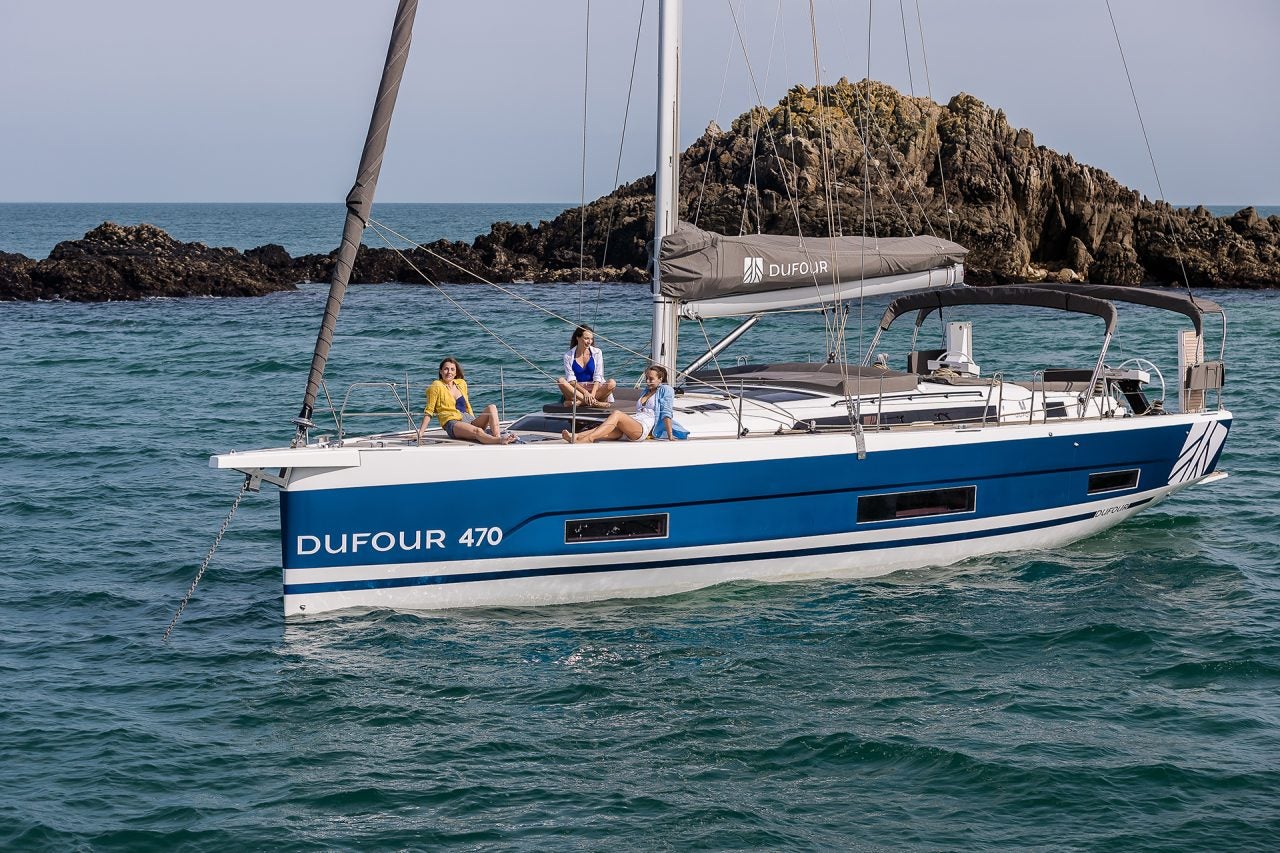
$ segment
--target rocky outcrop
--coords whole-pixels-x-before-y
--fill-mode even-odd
[[[397,252],[388,248],[361,247],[354,262],[350,281],[355,284],[399,282],[422,283],[425,279],[431,282],[473,282],[482,278],[489,281],[503,280],[502,274],[486,263],[482,254],[466,243],[441,240],[420,248]],[[246,251],[245,255],[254,257],[280,275],[297,282],[328,282],[336,260],[336,251],[324,255],[310,254],[292,258],[281,247],[271,246]],[[270,250],[269,258],[259,255],[265,248]]]
[[[20,255],[0,255],[0,299],[61,299],[86,302],[128,300],[160,296],[256,296],[296,286],[292,273],[272,269],[248,254],[229,248],[212,248],[200,243],[181,243],[153,225],[122,226],[106,223],[87,233],[83,239],[59,243],[45,260],[33,261]],[[273,247],[264,247],[254,252],[269,254]]]
[[[1182,281],[1182,268],[1193,286],[1280,287],[1280,216],[1261,219],[1249,207],[1226,219],[1149,201],[1102,171],[1035,144],[1031,131],[1011,127],[1003,113],[964,93],[944,104],[906,96],[879,82],[842,80],[821,90],[795,86],[773,109],[758,108],[737,118],[726,132],[713,124],[682,156],[681,216],[710,230],[728,233],[880,234],[938,233],[969,247],[969,281],[977,283],[1052,280],[1128,284]],[[647,261],[646,243],[651,232],[653,180],[639,179],[586,207],[587,254],[609,269],[603,277],[638,277]],[[502,227],[476,243],[497,242],[522,277],[536,278],[547,269],[576,269],[579,239],[578,211],[570,211],[537,229]]]
[[[105,223],[78,240],[60,242],[45,260],[35,261],[20,254],[0,253],[0,300],[123,301],[157,297],[194,296],[258,296],[277,291],[295,289],[300,282],[329,280],[337,254],[292,256],[281,246],[272,244],[244,251],[176,241],[160,228],[146,224],[127,226]],[[485,265],[482,254],[465,243],[441,241],[401,255],[389,249],[360,249],[353,270],[353,283],[420,282],[423,274],[434,281],[474,281],[463,269],[490,280],[500,280],[503,274]]]
[[[1252,207],[1219,219],[1203,208],[1187,210],[1149,201],[1100,170],[1035,144],[1031,131],[1011,127],[1003,113],[964,93],[944,104],[903,95],[881,82],[844,80],[819,90],[797,85],[775,107],[744,112],[726,131],[713,124],[682,156],[681,217],[720,233],[878,234],[937,233],[969,247],[968,280],[973,283],[1052,280],[1117,284],[1180,283],[1184,273],[1193,286],[1280,287],[1280,217],[1260,218]],[[106,223],[79,240],[60,243],[45,261],[0,252],[0,299],[63,299],[93,301],[186,295],[259,295],[330,278],[335,254],[292,257],[278,245],[244,251],[178,242],[151,225],[124,227]],[[390,249],[360,249],[351,282],[490,281],[644,281],[652,229],[653,177],[625,184],[609,195],[536,226],[498,223],[471,244],[441,241],[399,255]]]

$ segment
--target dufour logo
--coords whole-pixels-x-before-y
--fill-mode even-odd
[[[809,260],[786,263],[771,263],[766,267],[763,257],[744,257],[743,270],[743,284],[755,284],[763,282],[767,271],[769,278],[776,280],[780,279],[785,280],[806,276],[825,274],[831,269],[826,260]]]

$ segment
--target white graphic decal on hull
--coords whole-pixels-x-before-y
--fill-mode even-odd
[[[1223,424],[1215,420],[1194,425],[1191,429],[1170,474],[1168,485],[1179,485],[1199,478],[1206,474],[1210,464],[1217,455],[1226,437],[1228,430]]]

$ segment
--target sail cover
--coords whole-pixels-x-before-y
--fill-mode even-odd
[[[892,238],[841,237],[829,238],[807,238],[777,235],[724,236],[681,222],[676,231],[663,239],[659,255],[660,287],[663,295],[683,301],[710,300],[731,296],[844,283],[932,270],[963,262],[967,250],[954,242],[931,236]]]

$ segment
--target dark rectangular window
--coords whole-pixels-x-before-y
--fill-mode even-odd
[[[981,423],[985,418],[994,420],[997,413],[994,407],[964,407],[960,408],[940,409],[933,408],[908,411],[891,411],[876,413],[863,413],[861,417],[863,426],[911,424],[920,423]],[[847,427],[850,423],[849,416],[840,416],[810,419],[800,423],[794,428],[801,429],[806,422],[818,426],[842,426]]]
[[[1088,485],[1088,494],[1092,494],[1130,489],[1137,487],[1139,476],[1139,469],[1128,469],[1117,471],[1094,473],[1089,476]]]
[[[857,523],[865,523],[969,512],[974,511],[976,503],[976,486],[864,496],[858,498]]]
[[[565,524],[565,543],[571,543],[660,538],[665,538],[668,534],[668,513],[648,515],[568,520]]]

